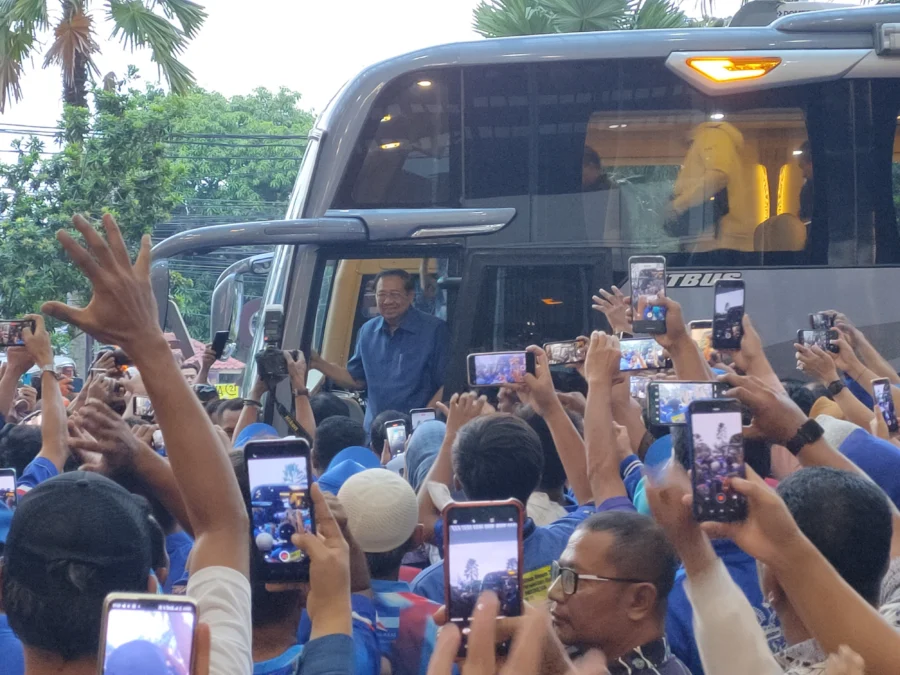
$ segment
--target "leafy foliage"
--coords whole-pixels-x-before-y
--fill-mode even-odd
[[[689,19],[680,8],[677,0],[483,0],[473,12],[473,29],[484,37],[500,37],[522,35],[602,31],[629,29],[649,29],[695,27],[703,24]]]

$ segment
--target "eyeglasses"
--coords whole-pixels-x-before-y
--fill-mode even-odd
[[[574,595],[577,592],[579,580],[605,582],[634,583],[650,583],[645,580],[629,578],[618,578],[604,577],[592,575],[579,575],[575,570],[560,566],[557,560],[551,563],[551,586],[555,584],[557,580],[561,581],[563,593],[568,596]]]
[[[379,301],[389,300],[400,301],[406,298],[407,294],[400,292],[393,291],[395,292],[380,292],[376,294],[376,299]]]

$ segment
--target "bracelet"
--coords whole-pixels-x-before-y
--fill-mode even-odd
[[[304,389],[302,390],[295,390],[292,392],[294,397],[308,397],[309,393],[308,389]]]
[[[244,399],[243,401],[243,405],[246,406],[253,406],[258,408],[262,408],[262,406],[261,402],[251,399]]]
[[[837,396],[840,392],[844,390],[845,384],[842,380],[838,379],[828,384],[826,388],[831,396],[833,397]]]

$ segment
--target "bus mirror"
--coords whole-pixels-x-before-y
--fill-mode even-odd
[[[164,259],[153,261],[151,268],[151,286],[158,308],[158,318],[161,329],[165,331],[166,327],[169,304],[170,280],[168,260]]]
[[[251,260],[250,269],[251,273],[255,275],[268,275],[271,269],[273,256],[269,253],[264,256],[259,256]]]
[[[235,311],[241,311],[235,307],[242,298],[242,285],[237,274],[231,273],[220,279],[212,292],[210,306],[210,342],[214,338],[216,333],[222,331],[231,331],[234,324]]]
[[[436,283],[439,288],[447,290],[457,290],[461,287],[462,281],[462,277],[449,277],[445,276],[439,278]]]

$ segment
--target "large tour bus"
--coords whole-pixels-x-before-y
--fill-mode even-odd
[[[795,377],[792,342],[811,311],[832,308],[844,311],[890,360],[900,361],[900,233],[896,216],[900,202],[900,6],[879,6],[789,14],[768,26],[590,33],[484,40],[434,47],[374,65],[346,84],[320,116],[310,136],[285,220],[199,228],[173,236],[155,247],[154,285],[158,297],[168,297],[167,259],[229,246],[272,246],[272,252],[238,263],[224,276],[214,302],[213,330],[230,329],[245,341],[245,360],[262,346],[262,330],[248,331],[249,314],[234,297],[242,274],[267,274],[265,296],[255,304],[284,306],[283,346],[317,350],[334,363],[347,363],[359,326],[374,314],[371,280],[381,269],[404,267],[419,279],[418,304],[448,320],[452,334],[452,365],[445,384],[447,393],[465,388],[465,358],[469,352],[510,349],[571,338],[606,324],[590,307],[591,294],[614,283],[626,289],[628,256],[653,253],[667,257],[669,294],[683,304],[687,319],[711,319],[713,285],[717,279],[744,279],[747,289],[747,308],[778,371]],[[183,334],[173,303],[160,302],[162,320]],[[256,376],[251,362],[244,385]]]

